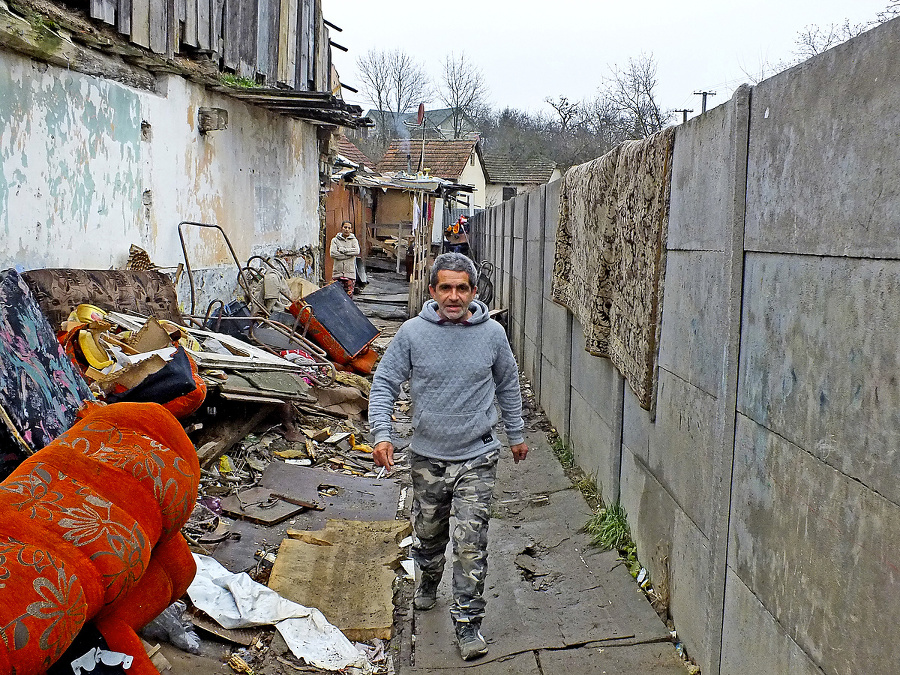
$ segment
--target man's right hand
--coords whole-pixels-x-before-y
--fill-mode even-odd
[[[394,461],[394,446],[389,441],[382,441],[375,445],[373,452],[373,458],[376,466],[385,467],[388,472],[393,471]]]

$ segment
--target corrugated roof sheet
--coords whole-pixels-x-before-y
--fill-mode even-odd
[[[497,184],[504,183],[535,184],[542,184],[549,181],[556,166],[553,162],[539,159],[527,160],[520,160],[502,156],[494,156],[484,155],[485,170],[491,183]]]
[[[357,146],[344,136],[339,136],[337,140],[338,152],[344,157],[355,163],[374,169],[377,164],[356,147]]]
[[[459,139],[455,140],[425,139],[424,167],[430,169],[431,175],[453,181],[458,181],[477,143],[477,139]],[[409,165],[414,173],[417,168],[422,147],[422,139],[401,139],[392,141],[378,167],[379,171],[405,171],[407,167],[407,155],[409,155]]]

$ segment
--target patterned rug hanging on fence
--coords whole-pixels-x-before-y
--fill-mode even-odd
[[[667,234],[674,128],[668,128],[646,139],[626,142],[602,157],[572,168],[566,173],[560,192],[560,213],[552,281],[552,298],[573,312],[585,331],[585,349],[594,355],[609,357],[625,378],[645,409],[652,409],[656,387],[656,371]]]

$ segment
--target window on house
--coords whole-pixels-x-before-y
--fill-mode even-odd
[[[470,165],[474,167],[475,165],[475,155],[473,152],[470,156]]]
[[[517,195],[517,188],[513,186],[514,187],[503,187],[502,193],[502,197],[503,201],[506,201],[513,198]]]

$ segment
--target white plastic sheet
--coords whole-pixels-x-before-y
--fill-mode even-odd
[[[194,580],[187,591],[194,605],[205,612],[225,628],[231,629],[275,624],[294,656],[315,667],[336,671],[351,667],[357,668],[359,673],[372,673],[371,663],[336,627],[329,623],[318,609],[305,607],[284,598],[274,591],[254,581],[245,573],[233,574],[211,557],[194,554],[198,569]]]

